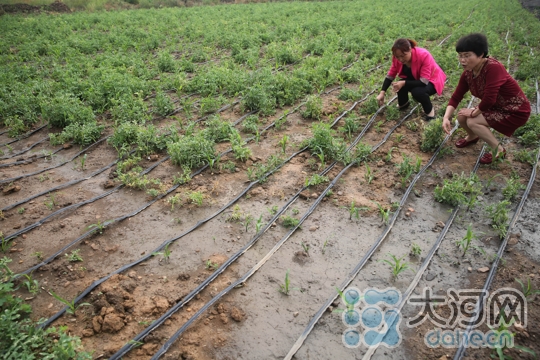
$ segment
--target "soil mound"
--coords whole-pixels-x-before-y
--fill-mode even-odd
[[[22,3],[5,5],[0,5],[0,15],[6,13],[10,14],[15,13],[37,13],[42,11],[46,11],[60,13],[64,13],[71,12],[70,8],[65,4],[58,0],[49,5],[37,6]]]

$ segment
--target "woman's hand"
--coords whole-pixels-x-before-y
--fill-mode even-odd
[[[442,121],[442,127],[446,134],[449,134],[452,128],[451,125],[450,119],[446,117],[444,117]]]
[[[376,98],[379,106],[383,106],[385,97],[385,91],[381,91],[377,97]]]
[[[401,81],[394,82],[392,85],[394,91],[397,92],[405,85],[405,81],[403,80],[399,80]]]
[[[458,115],[463,116],[470,118],[474,118],[473,113],[475,109],[476,108],[471,108],[473,109],[463,109],[459,110]]]

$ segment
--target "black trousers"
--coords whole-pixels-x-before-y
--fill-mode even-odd
[[[400,107],[404,105],[409,101],[409,97],[408,93],[410,92],[414,99],[422,105],[423,109],[426,114],[430,113],[433,108],[430,98],[430,96],[436,93],[434,86],[430,81],[427,85],[423,86],[411,86],[405,85],[397,92],[398,98],[398,103]]]

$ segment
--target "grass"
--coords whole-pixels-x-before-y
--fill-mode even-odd
[[[417,244],[416,243],[412,243],[411,245],[411,249],[409,254],[412,256],[418,257],[421,255],[422,251],[421,247]]]
[[[53,297],[67,306],[66,312],[69,314],[74,315],[77,309],[82,306],[91,306],[91,304],[87,303],[82,303],[78,305],[75,304],[75,299],[71,301],[69,301],[63,298],[51,290],[50,292]]]
[[[388,224],[390,212],[391,212],[391,208],[386,209],[376,201],[371,201],[376,204],[379,211],[379,213],[381,217],[381,219],[384,224]]]
[[[508,209],[511,203],[507,200],[503,200],[495,204],[490,205],[485,208],[485,210],[489,217],[492,223],[492,227],[496,230],[501,239],[505,237],[507,233],[508,227],[509,218]]]
[[[515,279],[520,285],[521,286],[521,290],[523,294],[526,298],[527,300],[531,300],[536,295],[540,294],[540,290],[536,289],[533,289],[531,282],[531,280],[528,276],[526,282],[519,280],[521,279],[515,278]]]
[[[282,223],[283,226],[287,228],[294,228],[298,226],[300,222],[299,219],[297,219],[293,217],[285,215],[281,217]]]
[[[436,150],[442,142],[445,136],[444,132],[442,128],[442,119],[436,119],[431,121],[426,125],[422,134],[420,149],[424,152],[432,152]]]
[[[454,206],[466,204],[470,209],[476,202],[478,196],[482,194],[481,184],[477,175],[475,174],[471,174],[467,176],[462,172],[461,175],[453,174],[452,180],[445,179],[442,186],[438,185],[434,190],[435,200],[439,202]]]
[[[169,248],[169,247],[171,243],[167,243],[164,248],[163,251],[164,252],[155,252],[151,254],[155,256],[160,255],[164,256],[163,257],[162,259],[165,263],[169,263],[170,259],[170,256],[172,252]]]

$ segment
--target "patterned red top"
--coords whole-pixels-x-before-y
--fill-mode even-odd
[[[503,65],[498,61],[492,58],[487,58],[486,63],[475,78],[472,71],[467,70],[462,73],[458,85],[453,94],[449,102],[449,106],[457,107],[463,98],[464,94],[470,90],[471,94],[476,97],[482,99],[478,107],[487,122],[491,127],[507,136],[511,136],[515,130],[526,123],[531,113],[531,108],[530,103],[516,81],[510,76]]]

